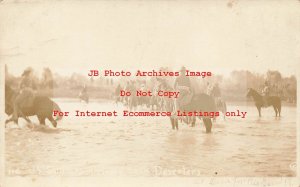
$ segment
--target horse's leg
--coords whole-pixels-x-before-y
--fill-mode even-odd
[[[192,127],[195,127],[196,119],[196,117],[192,117]]]
[[[19,127],[18,122],[18,117],[17,120],[14,120],[12,116],[11,118],[6,120],[5,123],[5,128],[6,128],[8,123],[12,121],[14,121]]]
[[[278,108],[279,116],[280,118],[281,114],[281,110],[282,109]]]
[[[277,108],[278,109],[279,117],[281,116],[281,102],[280,102]]]
[[[15,122],[18,126],[18,118],[20,117],[26,120],[27,123],[31,123],[31,119],[30,121],[29,118],[23,114],[23,113],[20,109],[18,112],[18,117]]]
[[[256,105],[259,115],[260,118],[261,116],[261,107],[257,106]]]
[[[175,130],[175,122],[174,118],[170,117],[171,125],[172,125],[172,129]]]
[[[27,117],[27,115],[26,117],[20,109],[18,112],[18,116],[21,117],[26,120],[27,123],[31,123],[31,122]]]
[[[206,129],[206,133],[211,133],[212,124],[211,119],[207,118],[203,118],[203,121]]]
[[[190,116],[186,118],[187,122],[187,125],[189,125],[191,121],[191,120]]]
[[[55,127],[56,128],[57,127],[57,123],[55,119],[54,121],[54,117],[53,119],[52,115],[51,115],[47,116],[47,117],[52,124],[54,128]]]
[[[22,116],[23,119],[25,119],[27,123],[31,123],[31,120],[26,116]]]
[[[226,121],[225,117],[226,119],[227,106],[225,102],[223,104],[224,109],[223,113],[223,117],[224,121]]]
[[[38,119],[41,125],[45,125],[45,117],[39,116],[38,115]]]
[[[273,108],[275,112],[276,118],[278,113],[276,106],[275,108],[275,106],[274,104],[273,107]]]
[[[11,117],[5,121],[5,125],[6,124],[10,122],[13,121],[13,117]]]
[[[178,118],[175,118],[175,125],[177,131],[178,129]]]

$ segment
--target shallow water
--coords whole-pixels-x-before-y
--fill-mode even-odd
[[[54,129],[47,120],[47,127],[35,125],[26,126],[24,121],[20,121],[24,128],[18,128],[13,124],[9,124],[5,131],[6,149],[6,175],[21,175],[32,176],[39,175],[86,176],[160,176],[164,177],[173,176],[222,176],[235,177],[240,176],[247,177],[258,176],[296,176],[296,107],[288,106],[283,106],[281,118],[275,118],[273,108],[262,109],[262,117],[259,118],[256,109],[252,103],[248,105],[241,103],[230,103],[227,111],[247,111],[246,117],[227,117],[225,122],[221,117],[214,123],[211,134],[206,134],[203,124],[199,119],[195,128],[180,123],[179,131],[172,130],[168,117],[75,117],[71,115],[58,122],[58,128]],[[116,109],[119,113],[125,108],[121,105],[117,106],[109,101],[95,101],[87,104],[69,100],[57,99],[56,101],[63,111],[68,111],[72,113],[76,110],[112,111]],[[33,122],[37,124],[37,119],[32,117]]]

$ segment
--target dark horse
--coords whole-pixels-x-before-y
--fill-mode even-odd
[[[45,119],[48,119],[52,124],[55,128],[57,125],[57,120],[59,120],[63,117],[58,117],[55,121],[52,115],[54,109],[55,110],[61,111],[58,105],[46,96],[36,96],[31,107],[23,107],[21,106],[19,115],[17,116],[24,118],[27,122],[31,122],[30,121],[27,116],[37,116],[40,123],[40,124],[45,125]],[[5,112],[8,116],[12,115],[13,112],[14,102],[18,94],[18,93],[11,88],[9,86],[5,85]],[[13,121],[12,116],[10,119],[6,120],[6,123]]]
[[[199,94],[197,94],[193,95],[193,96],[190,103],[184,106],[179,109],[181,111],[193,111],[212,112],[216,112],[217,110],[213,97],[203,93]],[[206,134],[211,132],[212,124],[211,118],[208,116],[204,116],[206,117],[202,117],[206,130]],[[173,113],[176,113],[175,108],[175,103],[176,101],[172,99],[168,99],[165,103],[166,109],[169,111],[173,111]],[[176,115],[172,115],[170,118],[172,126],[173,129],[177,129],[178,131],[178,118]],[[196,117],[192,116],[192,126],[194,126],[196,121]]]
[[[248,89],[247,97],[253,97],[255,104],[259,113],[259,117],[261,117],[261,109],[262,107],[266,107],[273,106],[276,116],[276,118],[278,114],[279,116],[280,118],[281,108],[281,102],[280,97],[274,96],[268,96],[266,101],[267,106],[264,105],[264,103],[263,96],[258,93],[258,92],[251,88]]]

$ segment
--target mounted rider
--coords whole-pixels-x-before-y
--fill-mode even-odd
[[[35,96],[35,94],[36,86],[32,76],[32,72],[33,72],[32,68],[28,68],[23,72],[22,77],[22,79],[19,86],[20,91],[15,100],[13,106],[14,104],[14,110],[12,118],[15,123],[18,123],[18,118],[19,114],[23,115],[20,109],[22,108],[20,107],[30,107],[34,104],[33,103]]]
[[[183,66],[180,71],[180,75],[176,78],[175,82],[174,87],[175,90],[179,90],[180,94],[179,98],[177,103],[179,108],[186,105],[190,103],[193,95],[193,91],[191,87],[191,82],[189,78],[190,77],[185,76],[186,68]]]

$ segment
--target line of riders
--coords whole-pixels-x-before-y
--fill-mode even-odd
[[[176,109],[179,110],[190,103],[192,99],[195,94],[195,85],[193,85],[189,77],[184,75],[186,68],[182,67],[180,71],[180,75],[176,79],[174,85],[168,82],[167,78],[157,78],[153,85],[147,87],[146,81],[136,81],[132,80],[127,82],[123,89],[119,83],[115,90],[115,95],[114,95],[116,103],[121,102],[131,110],[133,110],[138,106],[145,106],[153,110],[168,111],[168,100],[172,99],[163,97],[157,95],[159,90],[172,91],[179,91],[180,93],[178,99],[176,99],[175,104]],[[216,105],[219,110],[224,113],[226,109],[226,105],[221,96],[221,90],[218,83],[212,84],[207,83],[206,94],[212,96],[215,100]],[[152,96],[148,97],[142,97],[132,94],[128,97],[124,96],[120,96],[120,91],[123,90],[133,93],[138,90],[145,91],[149,90],[149,89],[153,92]]]
[[[32,106],[37,91],[32,77],[33,71],[30,67],[23,72],[20,84],[19,85],[19,92],[15,99],[13,103],[13,110],[12,119],[16,124],[18,121],[18,117],[22,115],[21,107],[28,107]],[[195,92],[189,78],[184,73],[186,70],[185,66],[180,69],[181,74],[176,79],[173,87],[163,78],[157,78],[158,84],[153,87],[153,93],[155,93],[159,90],[178,90],[180,93],[180,97],[176,101],[175,108],[179,110],[191,102],[191,100]],[[122,102],[130,108],[130,110],[133,109],[139,105],[145,105],[154,109],[154,106],[156,106],[156,110],[167,110],[167,105],[166,98],[158,97],[156,93],[151,97],[139,97],[135,96],[125,97],[120,97],[120,93],[121,87],[119,83],[115,91],[115,96],[116,102]],[[225,102],[221,98],[221,91],[219,87],[218,83],[212,84],[207,83],[207,88],[206,93],[214,98],[216,106],[222,113],[226,112],[226,106]],[[132,92],[138,89],[143,90],[147,89],[145,83],[138,85],[136,81],[128,81],[124,89]],[[270,93],[270,89],[268,83],[266,82],[262,92],[263,92],[265,105],[267,105],[267,99]],[[88,103],[88,95],[86,86],[84,86],[79,96]]]

